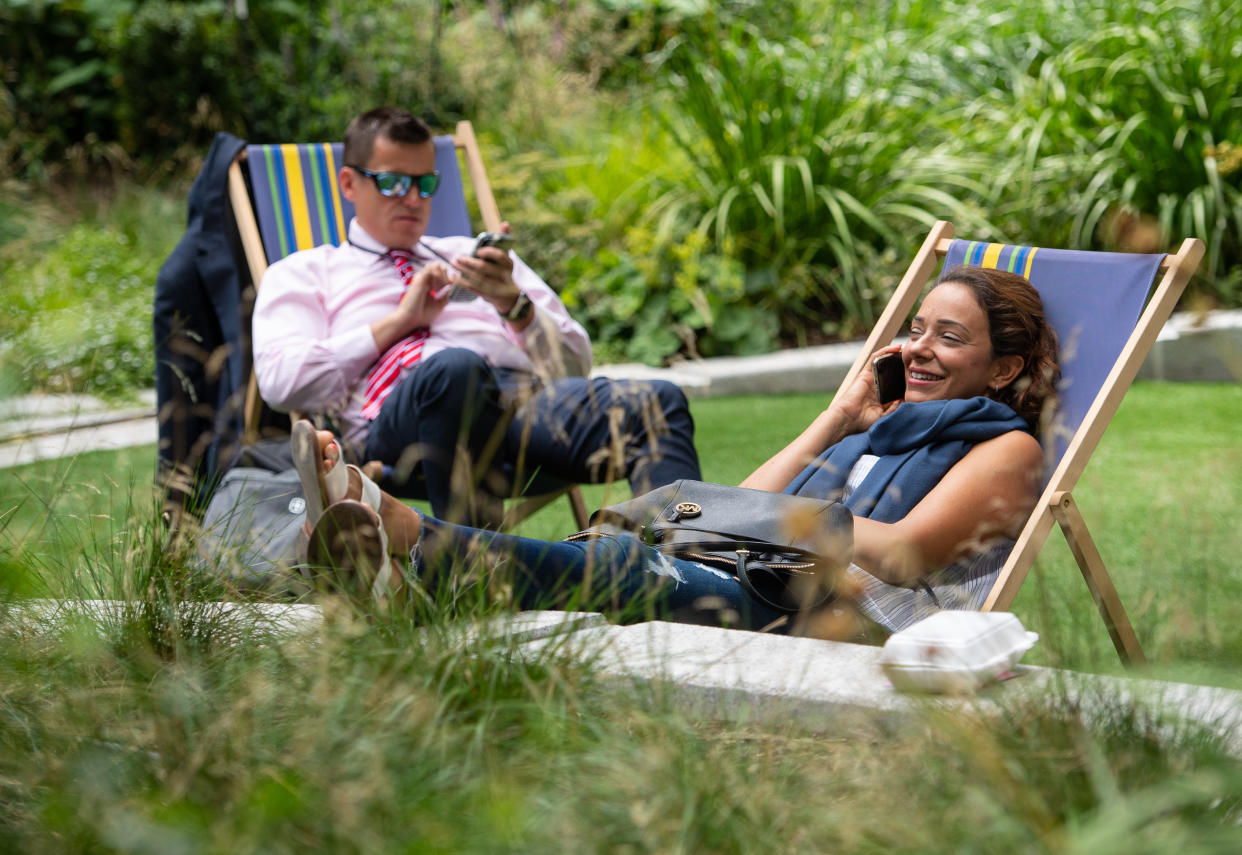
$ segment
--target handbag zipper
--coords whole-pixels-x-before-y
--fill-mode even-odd
[[[710,553],[692,553],[675,553],[675,557],[684,558],[728,570],[736,575],[737,559],[731,560],[718,554]],[[812,563],[785,563],[763,562],[764,566],[770,569],[786,571],[796,574],[806,575],[816,566]],[[739,556],[743,553],[749,555],[749,550],[738,550]]]

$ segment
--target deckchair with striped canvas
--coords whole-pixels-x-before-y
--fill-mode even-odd
[[[269,265],[293,252],[328,243],[339,244],[345,239],[347,226],[354,213],[352,203],[341,195],[337,178],[342,162],[343,142],[306,144],[250,145],[229,171],[229,195],[252,281],[259,284]],[[484,229],[498,232],[501,222],[470,122],[458,122],[453,136],[435,136],[436,167],[441,179],[425,234],[436,237],[473,234],[458,152],[463,156]],[[521,520],[561,495],[567,496],[579,527],[587,527],[587,509],[577,486],[537,475],[524,489],[524,501],[506,514],[510,524]],[[255,442],[262,405],[253,373],[247,390],[245,442]],[[408,496],[412,491],[394,488]]]
[[[941,220],[932,228],[842,385],[843,391],[875,350],[893,340],[943,257],[942,272],[960,264],[1004,269],[1025,275],[1041,293],[1047,315],[1060,340],[1062,378],[1056,419],[1045,441],[1047,466],[1043,492],[982,608],[986,611],[1009,609],[1055,521],[1061,527],[1120,656],[1126,662],[1144,662],[1142,650],[1115,587],[1070,493],[1205,251],[1200,240],[1187,238],[1175,255],[1141,255],[1014,246],[953,239],[954,226]]]
[[[342,164],[343,143],[251,145],[246,150],[260,232],[268,264],[293,252],[327,243],[339,244],[346,238],[346,226],[354,214],[352,202],[340,195],[336,177]],[[462,178],[456,155],[456,139],[450,136],[435,137],[436,161],[441,180],[426,233],[431,236],[468,235],[471,231]]]
[[[252,145],[246,147],[244,160],[230,170],[230,195],[253,281],[259,283],[267,266],[293,252],[327,243],[338,244],[345,239],[346,228],[353,215],[353,204],[341,195],[336,179],[341,165],[343,143]],[[463,154],[484,227],[491,231],[499,230],[501,221],[486,175],[470,122],[459,122],[453,136],[436,136],[436,166],[442,177],[426,232],[430,236],[472,235],[458,151]],[[250,181],[249,193],[242,167],[244,162]]]

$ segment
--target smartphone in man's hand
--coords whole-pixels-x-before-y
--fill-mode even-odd
[[[905,393],[905,367],[900,352],[886,354],[876,358],[872,362],[872,369],[876,395],[879,402],[884,404],[903,398]]]
[[[477,236],[475,248],[472,254],[476,257],[479,257],[479,250],[485,247],[492,246],[507,251],[511,248],[514,240],[512,236],[506,233],[496,232],[482,232]]]
[[[473,257],[478,257],[479,250],[488,246],[493,246],[506,251],[511,247],[513,240],[510,234],[495,232],[482,232],[477,236],[475,247],[471,253]],[[459,284],[454,284],[449,295],[449,300],[457,302],[467,302],[476,298],[478,294]]]

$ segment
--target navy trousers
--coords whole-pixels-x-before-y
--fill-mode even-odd
[[[571,483],[598,483],[627,478],[635,495],[682,478],[702,478],[693,438],[694,424],[683,392],[668,381],[618,381],[601,378],[563,378],[543,383],[527,372],[493,368],[471,350],[456,348],[440,352],[424,360],[390,393],[368,434],[364,458],[393,464],[399,472],[421,472],[427,496],[437,518],[478,526],[494,523],[486,501],[473,501],[463,490],[492,499],[520,493],[535,472]]]

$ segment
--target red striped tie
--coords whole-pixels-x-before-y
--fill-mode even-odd
[[[429,334],[428,328],[420,328],[388,349],[381,357],[370,372],[365,390],[362,415],[371,421],[378,416],[383,403],[395,386],[403,367],[411,366],[421,358],[424,343]],[[390,250],[389,254],[406,288],[410,287],[416,268],[411,251]]]

